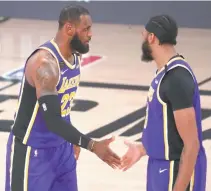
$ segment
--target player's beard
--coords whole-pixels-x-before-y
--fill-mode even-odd
[[[150,61],[154,60],[152,56],[152,51],[147,40],[145,40],[142,44],[142,55],[141,60],[146,62],[150,62]]]
[[[76,51],[80,53],[80,54],[84,54],[88,52],[89,52],[89,44],[83,44],[79,38],[77,34],[75,34],[72,39],[70,43],[70,46],[73,51]]]

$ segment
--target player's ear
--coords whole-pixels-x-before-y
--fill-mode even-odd
[[[157,37],[153,34],[155,33],[149,33],[147,39],[148,37],[148,41],[150,45],[151,44],[155,42],[156,38]]]
[[[65,28],[67,32],[68,36],[73,36],[75,32],[75,30],[76,30],[74,25],[71,23],[66,23],[65,26]]]

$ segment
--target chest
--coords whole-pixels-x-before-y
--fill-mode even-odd
[[[62,68],[60,73],[61,73],[59,82],[57,86],[58,97],[59,97],[61,104],[61,111],[62,117],[65,117],[70,115],[71,109],[73,105],[73,101],[76,95],[77,90],[79,85],[80,79],[80,67],[76,67],[75,69],[71,69],[67,67],[63,67],[63,70]]]
[[[152,81],[149,88],[147,95],[147,101],[148,105],[154,104],[159,101],[159,90],[161,82],[163,75],[158,75],[160,76],[156,76]]]
[[[77,67],[77,66],[73,69],[71,69],[66,66],[61,69],[60,70],[60,79],[58,83],[57,88],[58,94],[60,94],[71,92],[72,89],[76,89],[79,84],[80,80],[80,67]]]

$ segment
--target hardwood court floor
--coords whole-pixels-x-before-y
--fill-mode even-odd
[[[93,36],[90,53],[84,56],[83,67],[80,86],[72,113],[73,122],[82,132],[87,133],[96,138],[101,138],[112,135],[119,135],[130,140],[138,140],[141,136],[142,129],[145,111],[145,103],[148,87],[155,71],[155,65],[142,63],[140,60],[141,52],[141,26],[93,24]],[[20,84],[17,80],[3,80],[8,77],[17,78],[22,75],[21,70],[15,70],[22,67],[26,58],[37,46],[53,37],[57,29],[57,22],[51,21],[23,20],[19,19],[12,19],[0,25],[0,58],[1,62],[0,73],[0,111],[0,147],[1,151],[0,172],[0,190],[4,191],[5,154],[6,142],[9,128],[11,124],[17,100],[17,96]],[[200,84],[203,116],[204,145],[207,151],[208,163],[207,191],[211,186],[210,180],[211,176],[211,101],[211,69],[209,57],[210,56],[211,30],[189,29],[179,29],[178,46],[177,44],[178,52],[184,55],[192,67]],[[78,162],[78,179],[80,191],[144,191],[146,182],[146,167],[147,157],[144,158],[131,169],[124,173],[117,171],[111,169],[92,154],[86,151],[83,151]],[[124,152],[124,147],[119,145],[115,145],[119,152]],[[7,73],[13,71],[13,73]]]

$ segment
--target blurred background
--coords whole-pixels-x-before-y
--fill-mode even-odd
[[[0,163],[0,190],[4,190],[5,162],[5,153],[7,138],[13,118],[17,101],[21,78],[23,74],[23,68],[26,59],[34,49],[46,41],[53,38],[58,28],[57,19],[62,8],[69,4],[79,4],[88,8],[92,16],[93,22],[93,35],[90,52],[83,56],[81,81],[72,112],[73,123],[83,132],[94,138],[99,139],[113,135],[133,141],[140,141],[145,115],[145,104],[148,87],[153,77],[156,69],[154,63],[141,63],[141,32],[150,17],[159,14],[168,14],[175,18],[178,23],[179,31],[177,49],[188,61],[195,72],[200,87],[202,110],[204,143],[208,159],[208,167],[207,180],[211,179],[211,171],[209,167],[211,159],[211,67],[209,58],[211,53],[211,2],[191,1],[193,2],[149,1],[58,1],[0,1],[0,8],[0,122],[0,147],[2,155]],[[138,162],[134,167],[124,173],[111,169],[90,153],[83,150],[78,162],[78,178],[79,190],[84,191],[90,190],[97,191],[146,191],[146,170],[147,156]],[[121,154],[125,152],[125,147],[120,144],[113,147]],[[207,191],[210,191],[211,184],[207,181]]]

